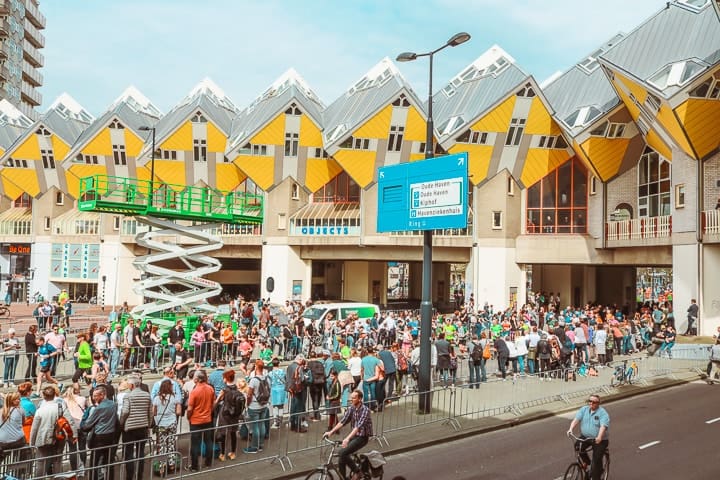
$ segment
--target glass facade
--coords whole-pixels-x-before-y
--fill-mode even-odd
[[[573,158],[550,173],[537,183],[528,188],[527,205],[527,234],[555,234],[576,233],[583,234],[587,233],[588,171],[577,159]]]

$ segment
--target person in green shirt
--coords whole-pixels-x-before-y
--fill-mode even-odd
[[[89,375],[93,364],[92,354],[89,342],[88,342],[86,333],[81,333],[77,335],[77,342],[78,342],[76,350],[74,354],[77,364],[76,370],[72,378],[72,382],[75,383],[79,382],[80,378],[86,378],[86,382],[90,379],[85,377]]]
[[[273,352],[266,343],[261,343],[260,345],[260,349],[259,358],[266,364],[271,362],[273,356]]]

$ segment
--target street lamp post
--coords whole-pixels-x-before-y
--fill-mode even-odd
[[[432,327],[432,301],[431,297],[432,285],[432,248],[433,230],[425,230],[423,237],[423,260],[420,341],[420,360],[418,380],[418,385],[420,393],[419,408],[422,413],[430,413],[432,400],[430,395],[431,383],[431,353],[430,334]],[[454,47],[466,42],[471,38],[469,33],[461,32],[454,35],[442,46],[429,52],[424,53],[404,52],[395,59],[400,62],[413,61],[420,57],[429,57],[428,115],[427,121],[425,159],[433,158],[434,154],[433,136],[434,132],[433,117],[433,92],[432,88],[433,78],[433,59],[435,54],[448,47]]]
[[[141,131],[148,131],[152,132],[151,143],[152,148],[151,155],[150,190],[148,196],[148,206],[151,206],[154,193],[154,187],[155,155],[156,143],[155,139],[156,131],[155,127],[145,126],[140,126],[139,129]]]

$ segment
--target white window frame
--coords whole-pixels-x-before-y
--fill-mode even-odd
[[[51,228],[51,220],[49,216],[45,216],[44,219],[44,230],[49,231]]]
[[[521,142],[526,124],[526,119],[520,118],[512,118],[505,142],[505,146],[519,146],[520,142]]]
[[[491,218],[491,222],[492,230],[502,230],[503,226],[503,212],[501,211],[492,211]]]
[[[399,126],[393,125],[390,127],[390,131],[388,139],[388,151],[398,152],[401,151],[404,134],[404,126]]]
[[[507,195],[510,196],[514,196],[515,192],[515,183],[512,177],[508,175],[507,182]]]
[[[277,225],[277,229],[280,230],[286,230],[287,228],[287,218],[285,213],[278,213],[277,218],[278,223]]]
[[[296,133],[289,132],[285,134],[284,152],[284,156],[289,157],[298,157],[299,141],[299,135],[300,134]]]
[[[119,216],[113,216],[113,230],[115,231],[119,231],[121,226],[121,217]]]
[[[55,203],[55,205],[59,206],[63,206],[64,204],[64,193],[62,192],[56,192]]]
[[[685,183],[681,184],[677,184],[675,187],[675,208],[677,209],[685,207],[685,194],[686,196],[685,187]]]
[[[597,191],[597,177],[593,175],[590,176],[589,189],[589,195],[596,195]]]
[[[605,136],[609,139],[618,138],[623,138],[627,124],[623,123],[616,123],[610,122],[608,125]]]
[[[295,183],[293,183],[291,187],[291,199],[294,200],[298,200],[300,199],[299,190],[299,185]]]

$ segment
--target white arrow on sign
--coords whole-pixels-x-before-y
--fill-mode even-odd
[[[380,172],[379,178],[382,178],[380,179],[384,178],[384,172]]]
[[[460,166],[464,165],[464,159],[465,159],[464,157],[460,157],[458,160],[458,164],[456,165]]]

